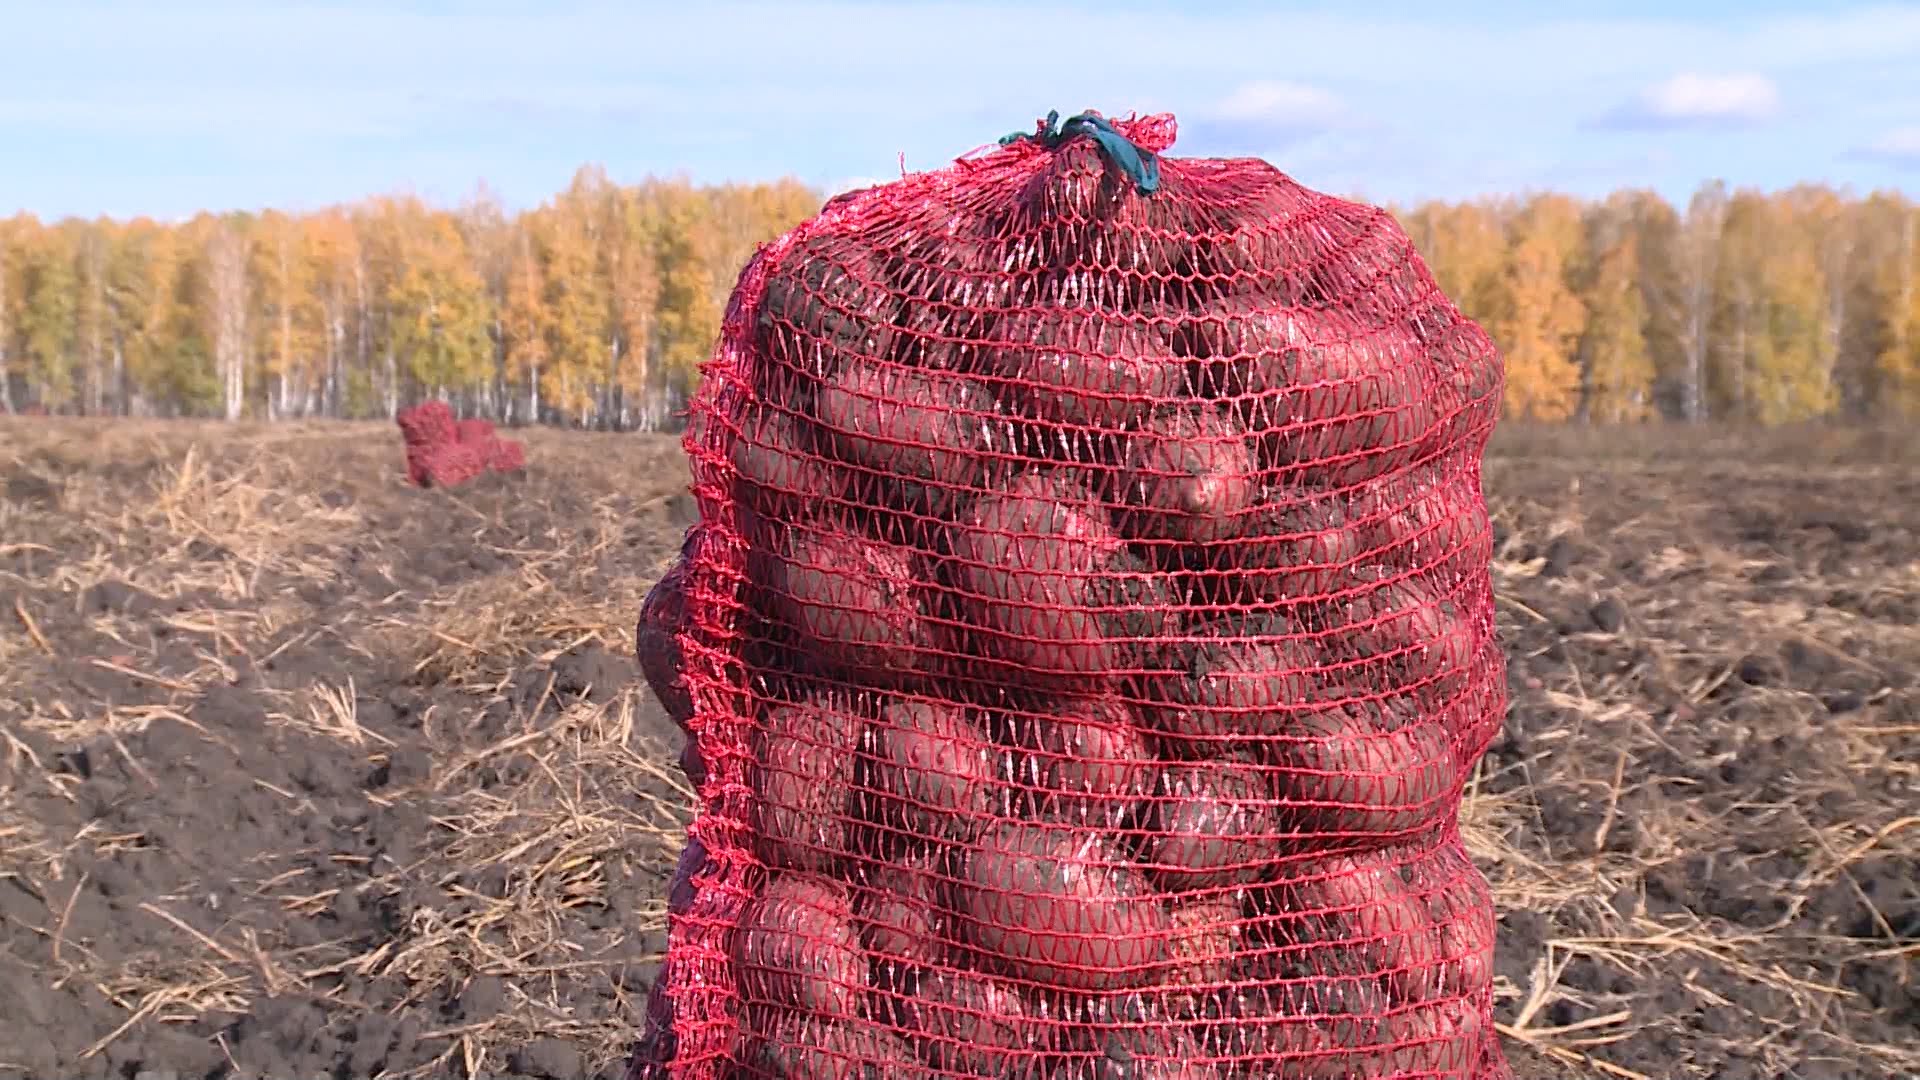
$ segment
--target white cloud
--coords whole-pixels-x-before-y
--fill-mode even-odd
[[[1891,130],[1853,152],[1850,156],[1910,166],[1920,167],[1920,124]]]
[[[1212,110],[1219,119],[1263,125],[1276,125],[1297,128],[1324,127],[1338,119],[1345,110],[1337,96],[1317,86],[1277,81],[1255,81],[1242,84]]]
[[[1767,119],[1779,112],[1780,96],[1777,86],[1765,76],[1752,73],[1713,74],[1686,71],[1647,88],[1604,120],[1608,126],[1648,128],[1750,124]]]
[[[1245,81],[1212,103],[1180,116],[1183,128],[1182,144],[1188,152],[1243,153],[1269,152],[1301,142],[1307,138],[1354,124],[1354,116],[1344,101],[1330,90],[1312,84],[1270,80]]]

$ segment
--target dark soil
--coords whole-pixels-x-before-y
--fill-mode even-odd
[[[667,439],[526,432],[530,472],[437,492],[404,485],[396,433],[385,427],[95,426],[75,421],[0,422],[0,1077],[617,1076],[641,1028],[645,996],[664,937],[664,885],[679,851],[688,795],[674,767],[679,737],[635,678],[631,622],[693,514],[676,445]],[[1920,1068],[1920,653],[1920,478],[1907,443],[1842,446],[1686,434],[1615,440],[1515,431],[1489,460],[1486,483],[1501,538],[1495,567],[1515,708],[1471,791],[1467,836],[1501,907],[1499,1015],[1519,1080],[1578,1077],[1714,1080],[1902,1077]]]
[[[1485,482],[1503,537],[1495,568],[1514,701],[1505,731],[1486,759],[1476,805],[1478,855],[1502,910],[1500,1020],[1510,1026],[1509,1055],[1520,1077],[1595,1076],[1858,1080],[1916,1075],[1920,1060],[1920,714],[1920,561],[1920,473],[1905,459],[1829,458],[1791,443],[1643,447],[1641,460],[1570,445],[1558,452],[1547,444],[1490,458]]]
[[[578,1077],[619,1071],[665,937],[659,897],[678,850],[686,796],[669,770],[679,735],[635,680],[631,616],[690,515],[679,458],[667,440],[570,440],[540,441],[532,472],[435,493],[405,487],[396,451],[365,430],[231,434],[201,427],[116,431],[104,446],[79,425],[40,425],[8,445],[0,566],[5,732],[0,763],[0,1077],[495,1075]]]

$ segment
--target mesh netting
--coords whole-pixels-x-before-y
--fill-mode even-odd
[[[1490,1014],[1494,912],[1457,831],[1462,784],[1505,711],[1504,662],[1494,632],[1481,461],[1504,379],[1492,342],[1447,299],[1388,213],[1307,190],[1262,161],[1165,159],[1172,119],[1052,127],[933,173],[836,198],[815,218],[760,251],[740,278],[686,438],[701,521],[640,620],[646,676],[688,734],[701,803],[671,901],[670,944],[632,1076],[681,1079],[926,1077],[1173,1080],[1505,1077]]]
[[[396,414],[396,422],[402,433],[408,480],[417,486],[446,488],[465,483],[487,472],[508,473],[525,469],[524,449],[518,441],[500,438],[489,421],[477,418],[456,420],[450,407],[442,401],[430,400]]]

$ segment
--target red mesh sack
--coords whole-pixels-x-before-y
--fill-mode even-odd
[[[495,440],[495,429],[492,423],[482,418],[465,418],[457,421],[455,425],[455,440],[462,443],[485,445]]]
[[[1059,1080],[1184,1080],[1505,1077],[1490,1012],[1494,917],[1486,883],[1464,853],[1457,823],[1463,782],[1499,724],[1507,694],[1488,577],[1492,541],[1479,476],[1505,373],[1492,342],[1441,291],[1388,213],[1307,189],[1262,161],[1171,159],[1171,117],[1110,121],[1089,114],[1039,128],[944,169],[833,199],[818,216],[758,251],[738,281],[685,438],[701,523],[642,619],[649,678],[694,741],[700,804],[690,832],[706,860],[681,897],[632,1076],[700,1080],[957,1076]]]
[[[487,452],[487,466],[489,470],[498,473],[507,473],[520,471],[525,468],[525,458],[523,445],[518,441],[490,436],[486,442]]]
[[[452,488],[468,482],[488,471],[489,449],[483,446],[450,442],[424,450],[420,462],[421,486],[440,488]]]
[[[457,441],[457,427],[452,410],[446,403],[438,400],[429,400],[411,408],[399,412],[395,419],[402,432],[404,444],[409,448],[420,447],[432,447]]]

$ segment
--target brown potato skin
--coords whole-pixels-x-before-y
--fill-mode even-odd
[[[828,871],[850,852],[848,830],[856,750],[866,723],[849,697],[832,693],[801,702],[768,702],[754,733],[755,834],[760,857],[770,865],[798,870]]]
[[[1169,945],[1171,964],[1161,984],[1163,1001],[1170,1014],[1181,1019],[1193,1016],[1205,997],[1227,987],[1234,962],[1245,943],[1246,929],[1241,900],[1233,894],[1214,894],[1170,902],[1171,935]]]
[[[749,1004],[784,1004],[819,1017],[851,1020],[859,1015],[860,999],[868,985],[868,959],[859,946],[852,913],[852,895],[845,885],[825,876],[795,871],[774,871],[767,876],[758,897],[748,904],[733,932],[735,965],[742,993]]]
[[[1148,980],[1163,963],[1168,917],[1124,857],[1098,833],[1008,820],[985,833],[963,856],[953,898],[962,934],[981,956],[1008,975],[1059,989],[1086,992],[1118,989]]]

